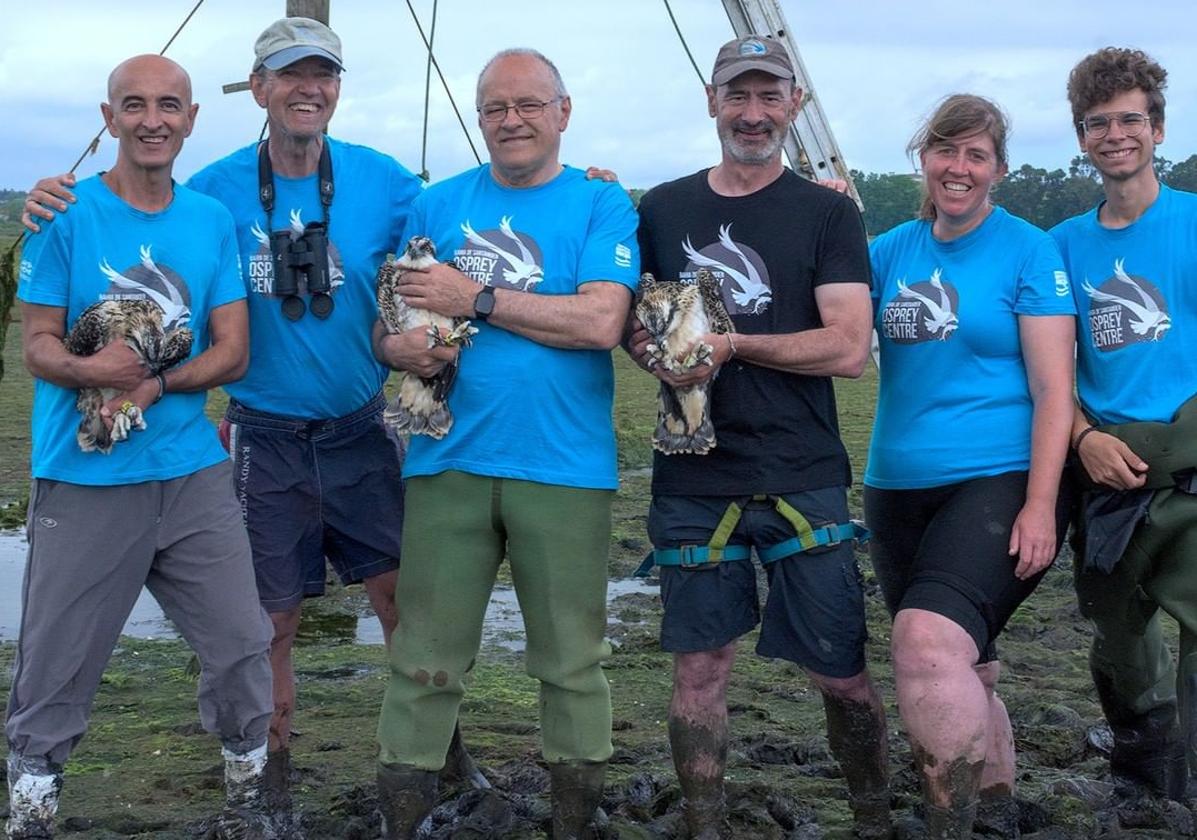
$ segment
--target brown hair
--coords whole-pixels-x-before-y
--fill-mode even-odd
[[[1071,71],[1067,87],[1068,98],[1071,106],[1074,126],[1079,136],[1084,136],[1080,123],[1088,110],[1112,99],[1119,94],[1139,89],[1148,96],[1148,117],[1159,127],[1164,123],[1165,99],[1163,91],[1167,83],[1167,71],[1149,56],[1140,50],[1125,48],[1106,47],[1086,56]]]
[[[1007,166],[1007,139],[1009,132],[1009,121],[1003,110],[994,102],[984,97],[968,94],[952,94],[943,99],[908,144],[907,151],[913,161],[936,144],[944,141],[986,132],[992,139],[999,165],[1003,167]],[[930,221],[936,219],[936,210],[923,183],[922,201],[917,218]]]

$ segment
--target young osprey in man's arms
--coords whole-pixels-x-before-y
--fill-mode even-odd
[[[470,346],[470,337],[478,332],[466,319],[452,318],[409,306],[396,291],[397,284],[404,270],[428,267],[436,263],[435,244],[428,237],[416,236],[410,239],[402,256],[397,260],[388,260],[379,268],[376,285],[380,321],[388,332],[394,334],[422,327],[426,329],[429,349],[435,346]],[[398,392],[384,411],[384,422],[402,434],[425,434],[437,439],[442,439],[452,426],[453,418],[446,401],[457,371],[458,362],[456,358],[433,377],[424,378],[408,372],[402,376]]]
[[[157,375],[189,357],[193,338],[191,330],[186,327],[163,330],[163,310],[152,299],[137,300],[107,300],[91,305],[80,315],[63,341],[68,352],[81,356],[90,356],[111,342],[122,341],[136,353],[151,375]],[[146,429],[146,423],[139,407],[130,403],[122,407],[114,416],[111,432],[106,426],[100,414],[101,407],[119,393],[117,389],[87,387],[78,389],[76,405],[83,416],[77,431],[77,441],[83,451],[109,453],[114,443],[125,440],[132,429]]]
[[[653,339],[647,347],[650,368],[660,364],[669,372],[682,373],[702,364],[711,365],[712,346],[700,340],[708,333],[733,333],[734,327],[723,302],[718,282],[707,268],[699,268],[695,284],[676,281],[656,281],[650,273],[642,276],[635,307],[635,315]],[[664,454],[694,453],[705,454],[716,445],[715,431],[711,422],[709,395],[712,378],[698,385],[678,389],[661,381],[658,400],[659,422],[653,436],[653,447]]]

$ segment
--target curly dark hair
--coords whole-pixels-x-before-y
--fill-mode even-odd
[[[907,151],[913,162],[937,143],[960,137],[968,137],[981,132],[987,133],[992,139],[998,163],[1004,168],[1007,164],[1007,138],[1010,131],[1009,120],[1001,107],[991,100],[972,94],[952,94],[940,101],[932,113],[908,144]],[[935,220],[936,210],[923,183],[922,200],[917,218],[925,220]]]
[[[1143,51],[1127,48],[1106,47],[1086,56],[1071,71],[1067,87],[1068,98],[1071,106],[1074,126],[1080,136],[1084,136],[1080,123],[1087,111],[1114,98],[1118,94],[1140,89],[1148,96],[1148,116],[1156,126],[1162,126],[1165,118],[1165,99],[1163,91],[1167,83],[1167,71]]]

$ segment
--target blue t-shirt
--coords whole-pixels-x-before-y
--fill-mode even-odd
[[[910,221],[875,239],[871,246],[875,324],[880,339],[881,369],[879,398],[864,482],[880,489],[905,489],[937,486],[1029,468],[1033,409],[1020,342],[1018,316],[1072,315],[1075,311],[1062,261],[1049,235],[996,206],[980,226],[954,241],[939,242],[932,235],[930,221]]]
[[[18,296],[27,303],[65,308],[68,331],[85,308],[103,299],[153,299],[164,311],[164,327],[187,326],[193,331],[192,357],[209,347],[208,322],[212,309],[244,298],[232,219],[220,204],[176,184],[172,201],[164,211],[149,213],[134,208],[115,195],[98,175],[77,184],[77,204],[27,241],[21,260]],[[145,411],[146,429],[115,445],[109,454],[82,452],[75,438],[81,416],[75,405],[77,391],[35,379],[31,456],[33,476],[84,485],[117,485],[182,477],[228,458],[204,412],[206,393],[169,393]]]
[[[267,220],[258,196],[258,144],[246,146],[195,174],[187,185],[219,200],[234,216],[241,253],[250,314],[251,349],[249,370],[243,380],[225,387],[231,396],[252,409],[306,419],[336,418],[356,411],[378,393],[389,371],[375,360],[369,339],[377,313],[374,278],[387,253],[396,251],[412,200],[421,191],[421,182],[394,159],[368,148],[328,138],[335,190],[330,212],[329,249],[334,311],[323,321],[308,311],[297,321],[288,320],[281,311],[282,298],[273,294],[274,282],[269,236],[272,231],[287,230],[295,219],[300,225],[323,220],[316,174],[302,178],[274,177],[275,201],[271,220]]]
[[[1139,421],[1170,421],[1178,407],[1197,392],[1197,195],[1161,186],[1158,198],[1137,221],[1123,229],[1107,229],[1098,222],[1098,208],[1058,224],[1051,232],[1059,246],[1073,284],[1078,316],[1077,388],[1084,410],[1100,424]]]
[[[613,370],[609,351],[552,348],[493,325],[476,321],[479,333],[461,355],[460,369],[448,401],[455,424],[442,441],[414,435],[403,466],[405,476],[433,475],[448,470],[582,488],[615,489],[618,485],[612,416]],[[428,188],[415,202],[406,235],[427,235],[436,243],[440,260],[453,259],[460,269],[480,283],[538,294],[574,294],[588,281],[613,281],[634,291],[638,281],[637,217],[625,192],[618,184],[587,181],[582,171],[568,167],[546,185],[514,190],[497,184],[485,165]]]

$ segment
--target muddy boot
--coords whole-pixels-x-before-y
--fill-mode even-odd
[[[389,764],[380,762],[377,771],[379,806],[382,818],[382,840],[407,840],[413,837],[436,803],[438,787],[438,772],[420,769],[407,764]]]
[[[687,796],[684,803],[684,815],[688,836],[692,840],[730,840],[733,836],[731,825],[728,820],[726,802],[721,783],[718,792],[707,797]]]
[[[573,761],[549,764],[551,789],[552,829],[553,840],[573,840],[587,836],[583,833],[591,823],[603,793],[606,762]]]
[[[854,837],[864,840],[890,840],[894,835],[890,809],[890,793],[887,787],[884,791],[868,796],[849,796],[849,802],[854,818]]]
[[[888,781],[888,742],[884,714],[879,705],[848,700],[825,694],[823,698],[829,745],[843,772],[849,791],[849,803],[854,816],[854,835],[863,840],[888,840],[893,832],[890,813],[890,791]]]
[[[1172,706],[1166,705],[1118,724],[1111,724],[1114,741],[1110,759],[1111,773],[1117,783],[1133,788],[1146,788],[1151,794],[1179,801],[1184,797],[1188,774],[1184,743]]]
[[[265,744],[258,748],[242,754],[223,749],[226,804],[224,809],[218,817],[211,836],[217,840],[282,840],[266,813],[263,792],[263,782],[267,758],[267,748]]]
[[[458,723],[455,727],[450,745],[446,754],[445,764],[440,773],[440,780],[447,784],[464,783],[477,790],[489,790],[492,786],[476,764],[464,743]]]
[[[8,839],[13,840],[48,840],[54,837],[54,823],[62,786],[61,768],[43,759],[24,758],[10,752],[7,758],[7,777],[9,797]]]
[[[929,803],[925,804],[925,823],[927,840],[971,840],[973,833],[973,826],[978,806],[977,799],[966,804],[947,807],[939,807]]]

